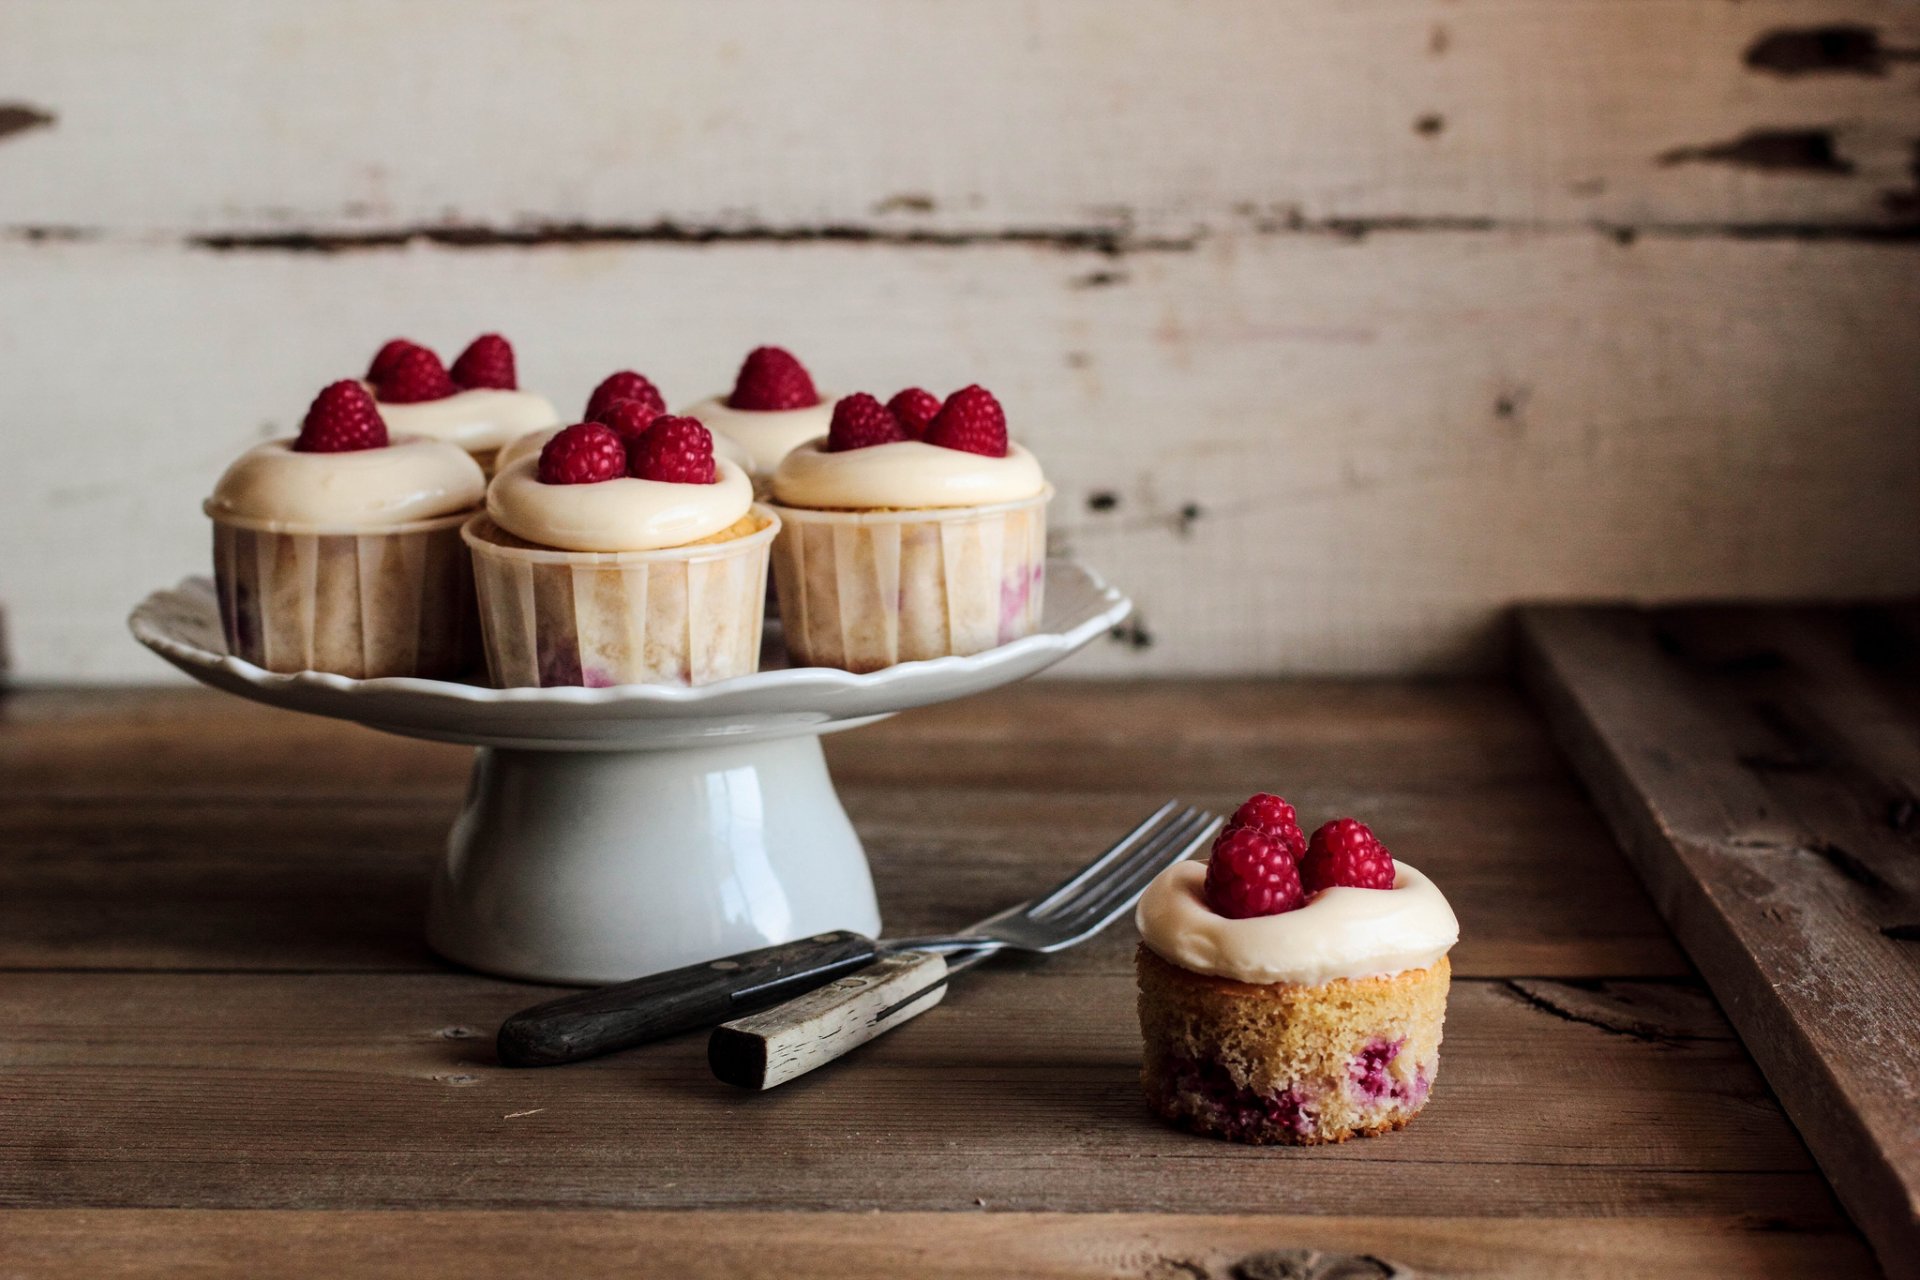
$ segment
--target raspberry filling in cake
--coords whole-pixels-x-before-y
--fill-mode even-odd
[[[556,409],[545,397],[519,389],[514,353],[509,342],[498,334],[483,334],[470,343],[448,370],[433,350],[400,337],[385,343],[371,363],[364,381],[379,403],[381,414],[393,432],[424,436],[456,444],[487,462],[495,451],[531,431],[552,427],[560,421]]]
[[[1458,923],[1440,891],[1418,869],[1394,860],[1366,826],[1350,818],[1335,819],[1304,840],[1290,805],[1263,794],[1244,804],[1217,840],[1210,863],[1177,863],[1152,882],[1135,911],[1143,942],[1139,956],[1140,1012],[1147,1053],[1142,1076],[1150,1104],[1163,1117],[1187,1129],[1246,1143],[1333,1142],[1401,1127],[1424,1106],[1436,1077],[1449,969],[1446,955],[1458,937]]]
[[[836,398],[818,392],[808,371],[794,355],[779,347],[763,346],[752,350],[742,364],[732,392],[699,402],[681,412],[698,420],[745,455],[744,466],[757,479],[769,478],[790,450],[828,431]]]

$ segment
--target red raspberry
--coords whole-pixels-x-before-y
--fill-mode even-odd
[[[909,387],[898,392],[886,405],[889,410],[900,423],[909,438],[920,439],[925,435],[928,427],[941,408],[941,401],[931,393],[918,387]]]
[[[635,399],[651,409],[657,415],[666,413],[666,404],[660,392],[650,380],[632,370],[621,370],[610,375],[597,386],[589,399],[584,417],[590,421],[604,421],[603,415],[619,400]]]
[[[856,393],[838,400],[833,410],[826,450],[836,452],[907,440],[908,435],[894,415],[874,397],[865,393]]]
[[[424,347],[412,346],[396,354],[383,374],[373,382],[377,399],[390,403],[412,403],[435,400],[452,396],[459,390],[435,353]]]
[[[717,469],[714,461],[712,436],[706,427],[694,418],[668,415],[656,418],[629,450],[628,473],[642,479],[685,484],[711,484],[717,482]]]
[[[376,382],[388,372],[399,355],[407,350],[415,348],[420,345],[404,338],[395,338],[385,343],[375,355],[367,371],[366,380],[370,382]]]
[[[972,385],[956,392],[947,399],[929,425],[924,437],[927,443],[994,457],[1005,457],[1008,451],[1008,437],[1004,412],[998,401],[982,387]]]
[[[303,452],[343,452],[385,447],[389,444],[388,432],[373,400],[359,381],[341,380],[328,385],[314,398],[292,449]]]
[[[1205,880],[1205,898],[1215,912],[1231,919],[1279,914],[1305,905],[1297,864],[1280,842],[1252,827],[1228,827],[1219,834],[1214,845]]]
[[[1309,892],[1340,886],[1385,890],[1393,888],[1396,874],[1394,861],[1386,849],[1367,826],[1351,818],[1340,818],[1323,825],[1313,833],[1307,853],[1299,866],[1305,889]]]
[[[819,397],[809,374],[796,358],[782,348],[763,345],[749,353],[742,365],[727,404],[732,408],[756,411],[781,411],[809,407],[819,403]]]
[[[606,425],[595,422],[583,422],[566,427],[547,442],[540,454],[536,473],[539,481],[548,484],[583,484],[603,482],[621,477],[626,473],[627,461],[626,449],[619,435]]]
[[[615,401],[603,407],[599,416],[595,419],[610,427],[630,446],[637,440],[651,423],[662,416],[662,410],[640,399],[630,398]]]
[[[1249,827],[1261,831],[1281,843],[1297,862],[1307,851],[1307,840],[1298,824],[1295,808],[1279,796],[1268,793],[1257,793],[1236,810],[1229,821],[1229,826]]]
[[[453,381],[463,388],[483,388],[509,390],[518,390],[516,366],[513,349],[504,337],[496,333],[486,333],[474,339],[455,361],[450,371]]]

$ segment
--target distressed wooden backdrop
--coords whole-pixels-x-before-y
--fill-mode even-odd
[[[685,401],[722,387],[746,346],[785,342],[836,390],[986,382],[1059,484],[1058,543],[1121,581],[1140,602],[1139,624],[1076,668],[1085,672],[1450,670],[1496,660],[1501,607],[1516,598],[1871,595],[1920,590],[1920,6],[1892,0],[1063,0],[543,3],[483,0],[308,4],[285,0],[8,0],[0,8],[0,595],[20,678],[158,678],[120,622],[134,599],[207,560],[199,503],[227,457],[256,438],[291,430],[311,393],[399,332],[451,349],[485,327],[516,340],[524,379],[571,407],[603,371],[634,364]]]

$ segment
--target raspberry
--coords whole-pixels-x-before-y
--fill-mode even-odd
[[[583,422],[565,428],[548,441],[540,453],[537,469],[538,481],[548,484],[581,484],[596,483],[619,478],[625,474],[627,463],[626,449],[619,435],[606,425],[595,422]]]
[[[463,388],[481,388],[513,390],[519,389],[513,348],[504,337],[496,333],[486,333],[474,339],[455,361],[450,371],[453,381]]]
[[[1296,909],[1305,904],[1297,865],[1280,842],[1252,827],[1228,827],[1216,838],[1205,880],[1205,898],[1215,912],[1229,918],[1244,918],[1277,914]]]
[[[834,452],[851,450],[908,439],[908,435],[894,415],[869,394],[856,393],[838,400],[833,410],[826,450]]]
[[[341,380],[328,385],[314,399],[303,422],[301,430],[292,448],[302,452],[343,452],[385,447],[389,442],[388,432],[373,400],[359,381]]]
[[[388,372],[398,357],[404,352],[420,345],[404,338],[394,338],[385,343],[375,355],[367,371],[366,380],[370,382],[376,382]]]
[[[732,408],[756,411],[781,411],[809,407],[819,403],[819,397],[809,374],[796,358],[782,348],[762,346],[749,353],[742,365],[727,404]]]
[[[650,380],[632,370],[621,370],[610,375],[597,386],[589,399],[584,416],[588,421],[604,421],[603,416],[615,402],[627,399],[638,400],[657,415],[666,413],[666,404],[660,392]]]
[[[668,415],[656,418],[629,450],[628,461],[629,474],[642,479],[685,484],[709,484],[717,482],[712,436],[706,427],[694,418]]]
[[[442,399],[456,394],[459,390],[435,353],[425,347],[411,346],[396,354],[380,377],[374,380],[374,388],[377,399],[390,403],[412,403]]]
[[[1260,831],[1281,843],[1297,862],[1307,851],[1307,840],[1298,824],[1295,808],[1279,796],[1268,793],[1257,793],[1238,808],[1229,821],[1229,826],[1249,827]]]
[[[898,392],[886,405],[889,410],[900,423],[910,439],[921,439],[941,407],[941,401],[931,393],[918,387],[909,387]]]
[[[1386,890],[1393,888],[1396,872],[1392,857],[1369,828],[1352,818],[1340,818],[1323,825],[1314,832],[1299,870],[1308,893],[1339,886]]]
[[[614,401],[604,407],[596,420],[612,428],[629,447],[636,442],[648,426],[662,415],[662,410],[636,397]]]
[[[1008,451],[1008,438],[1004,411],[991,393],[975,384],[956,392],[947,399],[929,425],[924,437],[928,444],[995,457],[1005,457]]]

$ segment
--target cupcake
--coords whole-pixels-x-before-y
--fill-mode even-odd
[[[1137,907],[1139,1014],[1145,1045],[1142,1079],[1148,1102],[1162,1118],[1193,1132],[1248,1143],[1319,1144],[1402,1128],[1423,1108],[1436,1079],[1450,970],[1447,953],[1458,937],[1458,923],[1441,892],[1415,868],[1395,861],[1366,826],[1349,818],[1336,819],[1303,841],[1291,807],[1274,795],[1258,795],[1241,808],[1216,840],[1210,863],[1179,862],[1152,881]]]
[[[711,433],[691,418],[661,416],[629,439],[604,422],[581,422],[556,433],[536,455],[518,456],[501,469],[487,490],[486,513],[469,521],[463,532],[473,557],[484,645],[492,681],[501,687],[645,683],[706,684],[757,669],[769,549],[780,522],[753,501],[751,482],[739,465],[714,457]]]
[[[665,414],[664,399],[651,381],[635,371],[622,369],[603,379],[589,398],[581,420],[606,424],[629,441],[635,439],[655,419]],[[547,429],[525,433],[501,449],[496,461],[496,470],[502,470],[522,457],[536,456],[562,428],[556,424]],[[713,435],[714,455],[750,470],[747,453],[725,437]]]
[[[732,393],[700,402],[684,410],[745,455],[744,465],[763,494],[782,459],[796,446],[828,433],[834,400],[818,393],[806,368],[783,348],[764,346],[751,351],[740,368]]]
[[[387,342],[374,357],[365,379],[390,430],[396,433],[425,436],[450,442],[468,451],[489,475],[495,470],[496,454],[506,445],[529,432],[559,426],[556,408],[541,395],[519,390],[514,354],[508,341],[497,334],[483,334],[467,346],[449,372],[433,351],[401,337]]]
[[[868,394],[849,396],[835,405],[827,435],[794,448],[779,464],[772,481],[773,506],[784,525],[774,550],[774,575],[786,646],[796,663],[868,672],[906,661],[976,653],[1027,635],[1037,626],[1041,614],[1045,548],[1045,509],[1052,492],[1034,455],[1008,439],[1004,412],[991,394],[976,385],[955,393],[933,414],[917,418],[897,413]]]
[[[459,530],[481,502],[486,484],[480,466],[453,444],[421,436],[392,435],[362,384],[351,380],[332,383],[315,398],[297,438],[271,441],[248,450],[226,470],[204,508],[214,524],[214,563],[220,613],[230,653],[276,673],[317,670],[353,677],[457,675],[473,652],[471,577]]]

